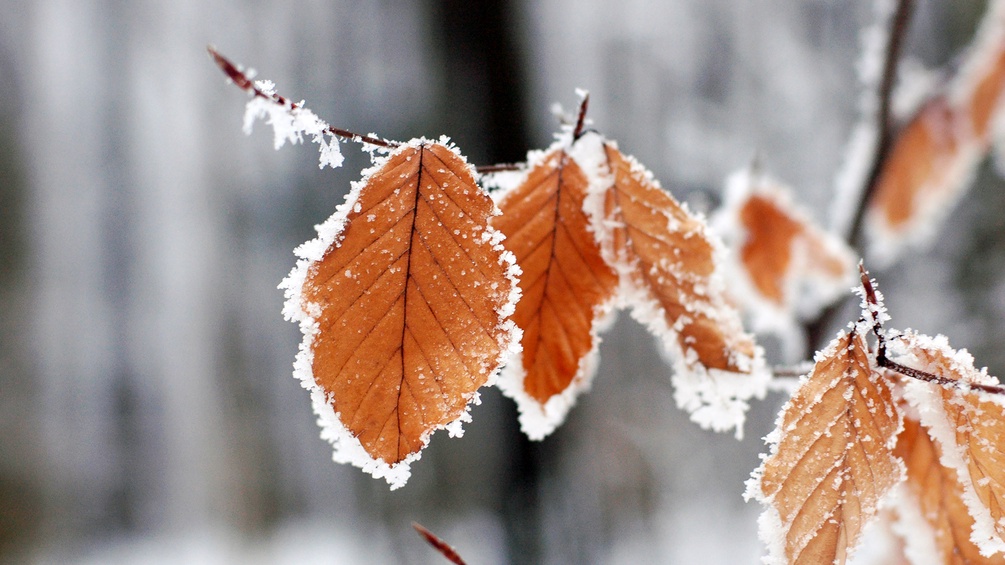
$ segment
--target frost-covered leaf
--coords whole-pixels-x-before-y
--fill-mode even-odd
[[[997,380],[974,368],[972,357],[964,350],[954,351],[943,336],[932,337],[914,333],[906,333],[890,343],[891,358],[901,364],[930,373],[947,382],[941,385],[913,379],[904,384],[904,396],[917,411],[921,422],[937,442],[941,452],[940,462],[955,471],[962,486],[962,498],[974,521],[971,539],[985,556],[1005,551],[1005,401],[1000,394],[992,394],[977,389],[973,385],[998,385]]]
[[[810,318],[847,291],[854,282],[856,275],[854,254],[844,241],[817,226],[809,214],[794,203],[788,188],[755,170],[745,169],[731,175],[728,180],[725,203],[713,220],[713,226],[723,237],[730,249],[730,268],[736,276],[730,290],[753,315],[755,327],[770,329],[796,317],[806,319]]]
[[[877,261],[888,262],[893,260],[905,245],[922,245],[931,240],[940,224],[971,181],[979,164],[990,148],[992,130],[1001,119],[1005,81],[1005,2],[996,1],[991,3],[973,44],[968,51],[960,71],[953,79],[945,93],[934,98],[924,105],[897,137],[883,166],[867,210],[867,231],[870,237],[870,253]]]
[[[901,416],[885,378],[874,370],[860,329],[842,333],[817,355],[813,370],[782,410],[776,428],[768,437],[770,453],[748,482],[746,497],[759,499],[767,507],[759,520],[761,538],[769,547],[769,563],[844,563],[855,547],[864,526],[876,515],[882,498],[903,476],[903,464],[892,452],[901,426]]]
[[[568,141],[562,140],[546,152],[532,154],[527,172],[512,185],[499,193],[498,201],[502,214],[492,219],[492,225],[506,235],[505,246],[514,253],[523,272],[520,284],[523,295],[512,318],[523,331],[521,360],[506,367],[499,388],[517,401],[523,430],[533,439],[541,439],[561,424],[577,395],[588,387],[595,370],[599,327],[610,310],[617,285],[617,276],[602,258],[583,207],[588,181],[581,167],[568,152]]]
[[[434,430],[445,428],[458,435],[470,401],[477,401],[477,389],[490,382],[517,337],[509,319],[517,294],[512,256],[500,246],[501,235],[487,224],[496,209],[490,198],[477,186],[470,166],[451,147],[417,139],[394,150],[367,171],[332,217],[318,227],[318,237],[296,249],[301,260],[281,286],[287,290],[286,317],[299,322],[304,335],[294,372],[311,391],[323,436],[334,444],[334,459],[356,465],[398,487],[409,477],[409,463],[417,458]]]
[[[918,420],[908,417],[904,420],[904,428],[899,436],[895,452],[906,464],[906,482],[897,505],[898,523],[896,529],[904,539],[906,555],[916,563],[936,563],[958,565],[985,563],[1005,563],[1005,559],[1000,554],[990,558],[982,556],[970,537],[974,522],[963,501],[963,488],[954,469],[942,465],[940,449]]]
[[[663,190],[651,174],[634,159],[623,154],[613,142],[600,140],[594,133],[579,140],[582,163],[601,158],[601,175],[591,183],[591,194],[585,205],[593,216],[595,233],[601,242],[605,258],[617,270],[620,280],[619,300],[662,341],[675,363],[674,380],[678,405],[689,411],[698,424],[721,431],[735,427],[740,435],[749,397],[763,395],[766,381],[760,349],[743,329],[738,310],[725,299],[725,289],[721,271],[722,244],[711,233],[703,218],[692,214]]]

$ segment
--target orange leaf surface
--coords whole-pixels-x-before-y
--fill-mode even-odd
[[[677,361],[675,380],[678,404],[692,412],[692,417],[702,425],[721,431],[736,426],[739,434],[745,408],[744,398],[763,393],[761,379],[746,378],[759,368],[760,353],[751,336],[743,331],[738,311],[727,301],[718,261],[722,246],[711,235],[705,222],[675,201],[637,161],[624,155],[613,142],[603,142],[602,152],[610,173],[608,183],[599,183],[588,207],[593,212],[595,229],[604,246],[605,258],[618,269],[622,285],[621,299],[633,308],[633,315],[663,339]],[[720,385],[712,375],[739,374],[745,379],[729,387]]]
[[[875,229],[898,233],[913,229],[928,209],[934,206],[944,206],[949,193],[958,189],[961,183],[960,158],[963,154],[958,112],[951,107],[944,98],[937,98],[927,104],[903,130],[894,145],[877,180],[877,185],[869,204],[869,217]]]
[[[499,244],[500,235],[486,225],[496,210],[490,198],[477,186],[471,169],[461,156],[443,144],[418,140],[394,150],[361,181],[334,215],[319,228],[319,237],[298,249],[302,259],[283,285],[287,290],[286,316],[300,322],[305,335],[295,370],[312,392],[324,436],[334,443],[336,460],[352,462],[377,476],[384,476],[394,489],[407,479],[409,462],[416,459],[433,431],[447,427],[455,434],[476,391],[493,377],[515,336],[506,320],[515,298],[510,257]]]
[[[523,331],[521,365],[507,368],[499,386],[518,402],[524,431],[533,439],[542,439],[561,422],[577,394],[587,386],[595,368],[593,360],[598,342],[598,324],[610,309],[617,283],[616,273],[604,262],[583,208],[588,182],[586,174],[560,143],[534,160],[526,176],[519,184],[503,193],[498,200],[502,214],[492,219],[492,225],[506,235],[505,246],[514,253],[523,273],[521,279],[522,298],[516,307],[513,320]]]
[[[1000,115],[1005,87],[1005,35],[1002,30],[1005,10],[992,2],[978,34],[965,59],[960,72],[955,76],[946,92],[925,104],[898,136],[884,162],[868,207],[867,224],[877,260],[892,260],[903,244],[924,243],[934,235],[936,226],[945,216],[973,177],[977,167],[990,148],[992,126]]]
[[[983,563],[1005,563],[1005,559],[1000,554],[990,558],[982,556],[977,547],[970,539],[974,523],[963,500],[963,488],[954,469],[941,465],[941,450],[918,420],[905,418],[903,431],[899,435],[895,454],[905,462],[907,471],[906,489],[909,500],[901,503],[898,514],[902,516],[909,512],[917,512],[933,531],[935,548],[941,563],[959,565]],[[912,531],[911,522],[905,522],[907,552],[931,553],[931,548],[924,547],[912,548],[915,538],[923,536],[925,532]]]
[[[762,307],[767,307],[762,317],[777,318],[780,311],[805,317],[814,316],[820,309],[845,293],[855,278],[855,261],[853,252],[843,241],[820,228],[811,218],[792,201],[788,188],[753,170],[745,170],[732,175],[727,182],[727,203],[715,218],[715,225],[733,251],[742,280],[749,281],[750,296],[737,292],[749,308],[759,313]]]
[[[761,538],[768,544],[772,563],[844,563],[855,546],[866,523],[876,515],[880,500],[902,477],[903,465],[892,452],[901,424],[900,412],[883,377],[873,370],[865,341],[857,330],[839,335],[826,349],[819,353],[813,370],[782,410],[775,431],[768,437],[772,446],[770,454],[748,482],[747,496],[761,500],[767,507],[760,521]]]
[[[951,382],[943,385],[913,380],[905,384],[905,398],[918,409],[922,423],[936,440],[941,451],[941,462],[955,471],[962,485],[962,498],[975,522],[971,538],[985,555],[1005,551],[1005,407],[1000,396],[962,387],[951,383],[997,384],[997,380],[974,368],[972,358],[968,353],[951,349],[943,336],[933,338],[919,334],[908,333],[891,343],[897,362],[931,373]]]

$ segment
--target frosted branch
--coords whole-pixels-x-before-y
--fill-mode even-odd
[[[304,107],[303,101],[297,103],[275,92],[275,86],[271,81],[263,80],[254,81],[248,74],[209,45],[207,50],[217,65],[237,87],[250,94],[253,98],[247,103],[244,125],[245,132],[249,134],[254,120],[261,118],[274,127],[275,136],[274,144],[277,150],[288,141],[294,144],[302,142],[304,134],[320,145],[320,166],[339,167],[343,161],[336,138],[387,148],[399,147],[400,143],[368,135],[362,135],[329,125],[310,110]]]

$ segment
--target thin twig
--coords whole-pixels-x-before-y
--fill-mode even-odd
[[[885,55],[883,71],[878,93],[879,105],[876,117],[876,125],[879,133],[877,145],[869,172],[846,240],[854,246],[858,246],[861,238],[865,213],[869,201],[888,157],[894,141],[895,127],[892,118],[892,97],[898,63],[914,5],[914,0],[899,0],[897,7],[892,19],[890,35]]]
[[[421,525],[414,521],[411,526],[435,549],[448,560],[456,565],[465,565],[465,562],[456,551],[456,550],[437,536]]]
[[[978,390],[987,393],[1001,395],[1005,394],[1005,386],[999,385],[992,385],[962,381],[948,378],[900,364],[885,357],[881,359],[877,358],[877,364],[880,366],[908,377],[941,385],[948,385],[963,390]]]
[[[886,337],[882,327],[882,321],[874,314],[873,319],[873,332],[877,339],[877,345],[876,364],[904,376],[941,385],[947,385],[966,390],[978,390],[993,394],[1005,394],[1005,386],[976,383],[952,379],[907,366],[887,358]],[[872,310],[879,307],[879,300],[875,287],[863,265],[860,263],[859,268],[866,301]]]
[[[216,63],[235,85],[254,96],[264,98],[282,106],[287,107],[291,110],[296,110],[301,106],[278,94],[264,92],[241,70],[233,63],[222,55],[212,46],[208,46],[207,50]],[[369,144],[387,148],[399,147],[401,143],[390,140],[359,134],[326,124],[325,132],[347,140]]]
[[[882,74],[877,94],[879,103],[876,119],[876,124],[879,134],[869,171],[864,183],[846,240],[854,249],[860,246],[866,208],[890,151],[894,138],[894,126],[892,118],[892,97],[898,63],[914,5],[914,0],[899,0],[891,21],[891,27],[885,53]],[[840,313],[843,301],[838,301],[825,309],[812,321],[806,324],[807,341],[812,351],[821,345],[836,317]]]
[[[505,163],[503,164],[488,165],[482,166],[477,166],[476,169],[480,174],[486,174],[500,172],[521,171],[526,168],[526,163]]]
[[[878,359],[886,359],[886,342],[881,320],[878,316],[878,311],[880,304],[876,290],[870,277],[864,266],[864,262],[860,261],[859,266],[860,278],[866,301],[870,308],[872,315],[872,321],[873,325],[872,330],[877,340],[877,353]]]

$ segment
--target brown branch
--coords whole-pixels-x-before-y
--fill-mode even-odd
[[[811,362],[803,362],[797,365],[785,366],[778,366],[771,368],[771,375],[775,378],[798,378],[806,375],[810,373],[815,365]]]
[[[465,565],[465,561],[460,556],[453,547],[448,544],[421,525],[414,521],[411,526],[435,549],[448,560],[455,565]]]
[[[212,58],[221,69],[236,86],[254,96],[263,98],[291,110],[296,110],[300,108],[298,104],[276,93],[267,93],[262,90],[236,65],[222,55],[212,46],[208,46],[207,50]],[[385,139],[359,134],[326,124],[325,132],[347,140],[389,148],[399,147],[401,143]]]
[[[898,63],[914,5],[914,0],[899,0],[892,21],[884,62],[883,71],[878,93],[879,106],[876,118],[876,125],[879,132],[878,140],[872,163],[846,240],[856,248],[860,243],[865,213],[867,206],[893,145],[895,129],[892,118],[892,97]]]
[[[1005,386],[966,382],[948,378],[904,365],[889,359],[887,355],[886,344],[886,337],[882,330],[882,321],[873,315],[873,332],[877,339],[876,365],[898,373],[903,376],[934,383],[941,385],[950,385],[960,389],[971,390],[978,390],[993,394],[1005,394]],[[880,306],[876,289],[862,263],[859,266],[865,299],[869,306],[876,307]]]
[[[846,240],[854,249],[860,246],[866,208],[891,149],[894,139],[894,126],[892,118],[892,97],[897,67],[914,5],[914,0],[899,0],[890,24],[891,28],[884,58],[884,64],[878,91],[879,105],[876,117],[876,124],[879,134],[869,171],[860,194],[859,199]],[[806,324],[806,334],[809,347],[812,351],[822,344],[827,332],[833,324],[843,305],[843,301],[838,301],[822,311],[816,319]]]

